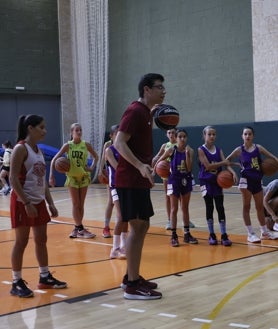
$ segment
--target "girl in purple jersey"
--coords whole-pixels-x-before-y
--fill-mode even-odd
[[[184,242],[192,244],[197,244],[198,240],[192,236],[190,232],[189,209],[189,204],[192,188],[192,175],[191,173],[193,165],[193,159],[194,151],[187,143],[188,133],[182,129],[176,131],[177,145],[167,149],[157,162],[165,159],[170,158],[170,175],[168,179],[167,190],[167,195],[170,196],[170,206],[171,204],[170,217],[172,234],[171,241],[171,245],[175,247],[179,246],[178,236],[176,232],[177,224],[177,215],[179,203],[180,202],[182,212],[184,229]]]
[[[112,201],[116,209],[116,220],[113,237],[113,246],[110,253],[110,259],[126,259],[126,250],[125,252],[127,234],[128,228],[128,222],[123,222],[122,219],[118,195],[115,186],[115,172],[118,164],[119,154],[115,148],[113,144],[105,150],[105,158],[107,166],[108,172],[109,181],[109,185]],[[117,133],[116,129],[111,136],[113,142],[115,138]]]
[[[214,203],[217,211],[221,234],[221,244],[225,246],[231,246],[232,244],[226,232],[226,219],[224,205],[224,197],[222,188],[217,183],[217,174],[222,170],[222,166],[227,166],[227,168],[233,175],[235,183],[237,182],[237,175],[229,165],[231,163],[225,159],[223,152],[220,148],[215,145],[216,131],[214,127],[210,126],[206,126],[203,130],[203,137],[205,142],[202,146],[198,148],[199,168],[199,177],[200,187],[206,206],[206,219],[210,235],[208,241],[210,245],[217,245],[218,241],[214,229],[214,218],[213,220]]]
[[[258,144],[253,144],[254,135],[254,131],[252,127],[244,127],[242,135],[243,145],[237,147],[227,158],[229,161],[234,158],[238,157],[241,165],[241,175],[239,183],[239,188],[242,194],[243,208],[243,218],[248,234],[247,241],[253,243],[258,243],[263,239],[277,239],[267,228],[265,221],[263,201],[263,197],[262,180],[263,174],[261,170],[261,154],[274,159],[278,161],[277,157],[276,157],[262,146]],[[252,195],[254,200],[258,219],[260,226],[261,235],[260,238],[256,235],[251,224],[250,212]]]

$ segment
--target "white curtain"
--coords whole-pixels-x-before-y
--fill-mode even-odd
[[[83,138],[91,143],[96,152],[101,156],[105,133],[106,123],[106,105],[107,87],[108,65],[108,0],[71,0],[71,17],[73,52],[73,60],[76,100],[77,116],[78,122],[82,125],[83,133]]]

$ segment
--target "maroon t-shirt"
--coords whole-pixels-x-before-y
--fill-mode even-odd
[[[151,164],[153,153],[152,124],[152,116],[149,108],[140,102],[136,101],[130,104],[130,105],[124,113],[120,122],[119,131],[129,134],[131,136],[127,144],[135,156],[142,162],[146,164]],[[144,178],[136,168],[127,161],[120,155],[116,173],[116,187],[131,188],[151,188],[151,185],[148,179]]]

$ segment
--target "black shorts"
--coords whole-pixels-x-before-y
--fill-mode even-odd
[[[8,172],[10,171],[10,167],[9,166],[5,166],[3,165],[1,169],[1,171],[4,170]]]
[[[122,219],[124,222],[128,222],[130,220],[134,219],[149,220],[150,217],[154,215],[152,203],[150,197],[150,189],[143,189],[121,188],[117,188],[117,192],[118,194],[120,207],[121,211]]]

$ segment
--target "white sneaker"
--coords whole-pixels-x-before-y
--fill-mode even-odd
[[[278,231],[278,223],[275,222],[274,226],[273,224],[273,229],[274,231]]]
[[[253,243],[260,243],[261,241],[259,237],[253,232],[254,233],[248,234],[247,241]]]
[[[114,250],[112,249],[111,248],[110,257],[112,259],[126,259],[126,254],[122,252],[123,251],[119,248],[118,248]]]
[[[278,239],[278,237],[275,236],[272,232],[268,231],[261,233],[261,240],[273,240]]]

